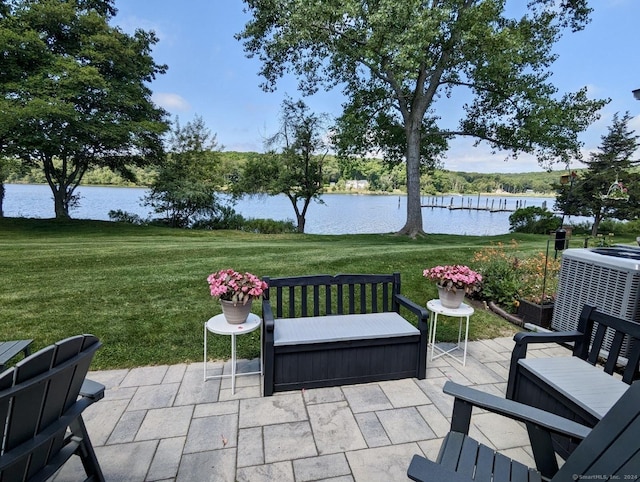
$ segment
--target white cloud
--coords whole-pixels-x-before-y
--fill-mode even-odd
[[[161,107],[171,111],[187,112],[187,111],[191,110],[191,106],[183,97],[178,94],[172,93],[154,93],[152,96],[152,101]]]

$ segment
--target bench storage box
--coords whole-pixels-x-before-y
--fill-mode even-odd
[[[263,338],[264,368],[264,395],[269,396],[278,391],[331,386],[414,377],[426,378],[427,311],[400,294],[400,274],[395,273],[388,275],[322,275],[264,279],[270,285],[263,296],[263,318],[265,326]],[[417,317],[415,325],[406,320],[400,313],[401,306]]]

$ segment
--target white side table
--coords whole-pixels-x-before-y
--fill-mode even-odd
[[[235,380],[236,376],[262,374],[263,369],[262,350],[262,341],[260,344],[260,371],[236,374],[236,367],[237,363],[236,354],[236,336],[246,334],[262,327],[261,318],[255,314],[250,313],[246,322],[241,324],[231,324],[227,322],[223,314],[216,315],[208,320],[204,325],[204,380],[231,377],[231,384],[232,394],[235,394]],[[230,375],[215,375],[207,376],[207,331],[221,335],[231,335],[231,363],[232,371]]]
[[[443,307],[439,299],[432,299],[427,304],[427,309],[431,312],[430,321],[430,334],[429,341],[431,345],[431,361],[444,355],[448,355],[459,362],[464,366],[466,365],[467,346],[469,326],[469,318],[474,313],[474,309],[463,302],[458,309],[454,309]],[[448,350],[436,346],[436,336],[438,317],[440,315],[454,317],[459,317],[459,328],[458,341],[456,346]],[[462,334],[462,323],[466,317],[466,325],[464,333],[464,341],[463,356],[462,360],[456,357],[452,353],[453,351],[461,348]],[[434,350],[440,351],[434,356]]]

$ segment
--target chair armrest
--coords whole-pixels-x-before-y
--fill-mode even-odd
[[[274,329],[274,320],[272,308],[269,300],[263,298],[262,303],[262,314],[265,332],[273,333]]]
[[[89,379],[85,378],[82,385],[79,393],[82,397],[90,399],[94,402],[103,399],[104,395],[105,386],[99,383]]]
[[[428,323],[429,315],[426,309],[420,305],[412,301],[403,295],[399,294],[395,294],[395,299],[399,304],[418,316],[418,329],[421,331],[428,330]]]
[[[447,380],[443,388],[443,392],[455,397],[454,410],[452,421],[452,430],[467,434],[469,426],[471,411],[471,407],[478,407],[514,420],[537,426],[547,431],[579,439],[583,439],[591,432],[591,428],[585,426],[573,421],[543,410],[468,387],[463,386]]]

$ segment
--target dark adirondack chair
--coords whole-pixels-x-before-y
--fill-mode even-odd
[[[82,413],[85,408],[104,396],[104,386],[85,378],[94,354],[101,344],[93,335],[81,335],[66,339],[34,353],[0,375],[0,481],[44,481],[51,477],[74,454],[80,457],[89,480],[105,480],[102,473],[82,418]]]
[[[633,384],[593,429],[545,411],[455,384],[447,381],[443,391],[455,397],[451,431],[444,439],[436,463],[415,454],[408,469],[409,479],[416,481],[452,482],[495,481],[530,482],[548,480],[560,482],[582,479],[594,479],[636,480],[640,474],[640,383]],[[528,431],[537,469],[530,468],[501,454],[469,437],[468,432],[473,406],[494,412],[525,423]],[[582,441],[559,470],[551,439],[551,433],[559,433]]]

